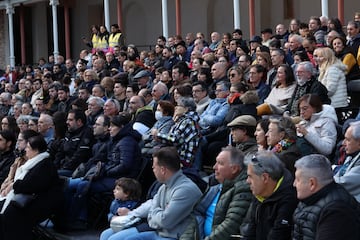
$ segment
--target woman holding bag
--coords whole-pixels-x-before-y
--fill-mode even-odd
[[[60,181],[55,167],[49,157],[47,151],[47,145],[44,139],[41,135],[39,135],[29,138],[25,149],[27,161],[15,171],[14,182],[12,189],[0,203],[1,212],[0,225],[1,232],[0,239],[5,239],[10,240],[14,239],[31,240],[33,227],[48,218],[58,210],[62,203],[62,194]]]

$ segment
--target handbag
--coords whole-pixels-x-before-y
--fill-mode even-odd
[[[126,215],[124,216],[117,216],[113,218],[110,222],[110,226],[113,231],[116,232],[120,231],[124,229],[132,227],[134,224],[138,223],[141,219],[141,218],[133,216]]]
[[[81,163],[74,171],[72,175],[72,178],[79,178],[85,176],[86,172],[86,167],[85,163]]]
[[[100,160],[96,165],[90,168],[86,173],[84,177],[84,179],[89,180],[93,180],[97,179],[103,175],[104,169],[103,164]]]
[[[24,208],[28,206],[36,197],[36,195],[34,194],[29,194],[17,193],[19,194],[14,194],[12,200],[15,205],[20,208]]]

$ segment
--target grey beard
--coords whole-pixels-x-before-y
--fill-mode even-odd
[[[306,79],[297,78],[297,84],[301,86],[304,86],[308,80]]]

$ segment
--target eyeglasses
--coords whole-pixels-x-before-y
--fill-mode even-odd
[[[215,93],[220,93],[218,92],[226,91],[222,89],[217,89],[216,88]]]
[[[229,77],[231,78],[233,78],[237,75],[235,74],[230,74]]]

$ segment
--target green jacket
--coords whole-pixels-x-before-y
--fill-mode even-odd
[[[213,220],[212,233],[204,239],[209,240],[224,240],[231,239],[231,235],[235,234],[239,234],[240,230],[239,227],[245,217],[253,196],[250,190],[248,183],[246,183],[247,176],[246,169],[243,169],[238,176],[233,180],[226,180],[223,185],[219,199],[217,203]],[[212,186],[204,196],[203,199],[196,208],[197,219],[201,218],[204,219],[206,210],[213,200],[213,197],[207,198],[208,194],[214,196],[212,189],[214,188],[218,188],[218,186]],[[190,240],[197,239],[198,232],[194,232],[194,225],[188,227],[180,239],[183,240]],[[199,224],[199,228],[204,228],[203,224]],[[198,223],[204,222],[200,220]],[[195,225],[195,221],[191,223]]]

